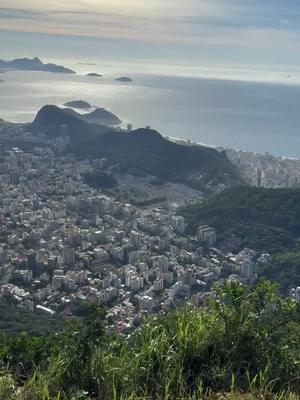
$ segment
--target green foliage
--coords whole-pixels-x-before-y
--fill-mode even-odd
[[[164,202],[165,202],[168,200],[167,197],[161,197],[157,198],[154,198],[146,200],[133,200],[132,203],[137,206],[140,207],[150,206]]]
[[[62,329],[65,323],[61,319],[40,314],[36,314],[17,307],[17,305],[12,298],[8,296],[0,298],[0,330],[12,335],[19,334],[25,331],[26,332],[33,336],[37,336],[46,335]]]
[[[67,125],[71,139],[71,143],[81,143],[96,137],[104,133],[110,132],[111,128],[86,122],[80,115],[71,109],[62,109],[53,105],[46,105],[39,110],[32,124],[27,127],[31,132],[44,133],[50,138],[58,137],[61,133],[61,125]]]
[[[165,180],[185,183],[191,186],[203,189],[209,184],[214,185],[219,183],[233,184],[231,183],[242,182],[237,169],[228,159],[225,152],[219,152],[214,149],[202,146],[179,145],[164,138],[157,132],[150,129],[139,129],[130,133],[116,131],[112,128],[87,122],[81,115],[70,109],[61,109],[52,105],[46,105],[39,111],[34,121],[28,128],[32,132],[43,132],[50,138],[59,136],[61,131],[61,125],[67,125],[71,140],[71,145],[67,150],[81,158],[92,158],[107,157],[112,164],[119,164],[120,171],[138,174],[148,174],[156,176],[161,180]],[[96,120],[100,116],[102,120],[112,117],[118,125],[119,120],[101,108],[96,111]],[[93,122],[95,116],[92,112],[86,118]],[[103,181],[103,177],[98,179]]]
[[[8,373],[4,375],[0,373],[0,400],[6,400],[10,398],[14,395],[16,388],[15,382],[12,376]]]
[[[225,153],[220,153],[213,149],[200,146],[186,146],[177,144],[169,141],[162,137],[158,132],[145,129],[140,129],[130,133],[111,132],[101,135],[94,139],[80,144],[80,145],[75,144],[71,149],[74,154],[81,158],[95,158],[104,157],[108,158],[110,162],[118,164],[120,171],[136,174],[147,174],[156,176],[160,180],[164,180],[176,182],[181,182],[199,188],[205,188],[208,182],[215,184],[220,183],[232,183],[241,181],[237,169],[228,159]]]
[[[90,186],[97,189],[106,188],[106,189],[115,187],[117,184],[117,180],[112,176],[104,173],[100,171],[96,171],[92,173],[88,173],[84,175],[84,181]]]
[[[242,186],[238,186],[224,191],[211,197],[201,204],[192,205],[179,211],[188,219],[190,232],[195,231],[196,226],[200,224],[206,223],[216,228],[219,238],[220,245],[227,246],[231,238],[237,249],[246,246],[259,250],[269,252],[279,252],[284,250],[291,249],[296,245],[296,241],[300,235],[300,189],[268,189]]]
[[[146,319],[140,328],[125,340],[117,337],[109,337],[104,333],[105,313],[101,308],[94,307],[88,310],[87,316],[83,324],[78,322],[50,340],[49,345],[51,354],[43,361],[38,362],[36,370],[28,372],[25,383],[20,387],[18,372],[10,369],[6,372],[4,390],[12,390],[7,392],[6,399],[26,400],[55,399],[98,399],[106,400],[169,399],[194,400],[202,398],[217,399],[286,399],[295,400],[300,394],[300,314],[299,305],[278,296],[274,285],[262,281],[257,287],[253,288],[231,283],[216,287],[213,296],[205,307],[199,309],[189,306],[160,317]],[[221,397],[220,393],[227,393],[226,397]]]
[[[21,379],[25,376],[29,375],[34,369],[36,365],[43,361],[50,353],[49,340],[44,337],[31,337],[25,332],[17,336],[13,336],[2,333],[0,337],[1,341],[0,348],[0,366],[3,368],[7,368]]]
[[[263,276],[272,281],[278,282],[280,290],[283,294],[288,294],[291,289],[295,286],[295,283],[300,282],[300,251],[296,251],[294,252],[286,252],[279,254],[275,255],[271,264],[267,265],[259,270],[259,275]]]
[[[299,246],[300,228],[300,189],[268,189],[242,186],[226,190],[208,199],[201,204],[195,204],[182,209],[180,213],[187,218],[189,225],[189,232],[194,234],[196,227],[200,224],[208,224],[217,230],[218,246],[229,251],[237,251],[245,247],[264,252],[268,252],[275,256],[271,265],[261,268],[258,272],[260,276],[278,282],[282,293],[286,293],[299,281],[300,271],[300,250]]]

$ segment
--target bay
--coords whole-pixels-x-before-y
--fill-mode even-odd
[[[42,72],[11,71],[0,75],[4,82],[0,82],[0,118],[14,122],[30,122],[41,107],[47,104],[55,104],[61,107],[67,100],[85,100],[96,106],[104,107],[118,115],[122,119],[124,127],[128,123],[132,123],[135,128],[149,125],[164,135],[186,139],[199,143],[258,152],[269,152],[273,154],[300,158],[300,85],[294,84],[252,82],[224,79],[201,78],[143,73],[127,73],[134,80],[131,84],[114,81],[116,77],[124,75],[106,67],[97,72],[105,73],[103,78],[88,77],[81,73],[75,75],[53,74]],[[91,71],[96,67],[88,66]]]

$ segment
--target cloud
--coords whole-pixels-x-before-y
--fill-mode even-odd
[[[19,0],[1,0],[0,16],[1,22],[0,29],[5,30],[18,31],[22,30],[30,32],[49,33],[90,36],[130,38],[134,39],[139,37],[151,40],[151,36],[156,40],[169,41],[173,35],[175,40],[180,39],[180,34],[185,42],[189,23],[188,18],[195,15],[202,21],[208,19],[221,19],[227,14],[223,6],[223,0],[125,0],[78,0],[74,1],[68,0],[27,0],[25,4]]]
[[[242,58],[241,53],[245,54],[245,49],[249,49],[256,58],[264,58],[266,54],[272,53],[275,58],[277,54],[285,54],[298,51],[300,36],[299,22],[300,18],[300,8],[298,0],[275,0],[264,2],[260,0],[102,0],[25,0],[1,0],[0,17],[0,30],[23,32],[44,33],[71,36],[77,36],[110,39],[153,44],[177,46],[184,50],[185,46],[194,47],[194,53],[211,54],[214,48],[216,58],[216,52],[221,50],[224,54],[219,54],[219,58],[234,56]]]
[[[43,14],[35,10],[19,9],[12,8],[0,7],[0,19],[14,20],[23,19],[29,19],[31,20],[41,18],[42,15]]]
[[[113,13],[135,17],[136,16],[149,16],[156,17],[163,16],[172,18],[186,13],[192,15],[196,14],[205,17],[212,17],[216,15],[222,15],[223,11],[223,0],[147,0],[143,1],[139,0],[77,0],[42,0],[26,0],[26,3],[19,0],[1,0],[1,6],[12,9],[37,10],[48,12],[55,11],[64,12],[81,11],[85,12],[90,11],[91,13],[96,12],[106,13],[110,14]]]

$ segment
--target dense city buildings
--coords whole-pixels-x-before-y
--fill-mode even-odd
[[[227,148],[226,153],[228,157],[233,163],[237,165],[244,179],[251,185],[266,188],[291,188],[300,187],[300,160],[283,157],[275,156],[268,153],[263,154],[244,151],[239,151]]]
[[[212,227],[200,224],[194,237],[186,234],[186,221],[178,212],[173,201],[166,200],[155,206],[138,206],[128,203],[123,184],[111,191],[92,188],[85,183],[84,175],[95,170],[109,168],[109,159],[78,160],[64,152],[70,140],[67,126],[61,126],[61,136],[51,140],[42,135],[33,136],[30,132],[25,133],[16,125],[7,125],[3,122],[1,135],[0,218],[1,222],[0,241],[0,293],[4,295],[8,293],[18,301],[19,306],[27,310],[52,315],[71,315],[72,303],[83,300],[97,304],[106,304],[113,322],[112,329],[121,332],[133,328],[143,315],[163,312],[188,300],[200,304],[209,294],[213,283],[226,279],[249,283],[255,282],[254,266],[258,256],[254,251],[246,249],[238,254],[226,254],[216,247],[217,233]],[[14,146],[14,140],[22,142],[24,150]],[[125,181],[142,179],[123,175]]]

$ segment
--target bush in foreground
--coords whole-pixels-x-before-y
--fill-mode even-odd
[[[26,377],[15,365],[9,364],[10,343],[6,341],[6,358],[1,357],[5,372],[0,380],[0,399],[34,400],[49,399],[132,399],[169,399],[194,400],[204,398],[252,399],[259,398],[288,399],[293,400],[300,397],[300,318],[299,305],[278,296],[274,285],[263,281],[254,288],[233,284],[215,287],[213,298],[201,309],[188,306],[163,316],[146,319],[138,330],[125,340],[117,337],[109,337],[104,333],[105,317],[102,309],[93,307],[84,321],[74,325],[55,337],[44,338],[40,346],[48,350],[47,356],[39,360],[37,355],[42,349],[33,349],[27,344],[29,354],[27,362],[32,358],[32,367],[26,369]],[[5,347],[5,339],[0,346]]]

